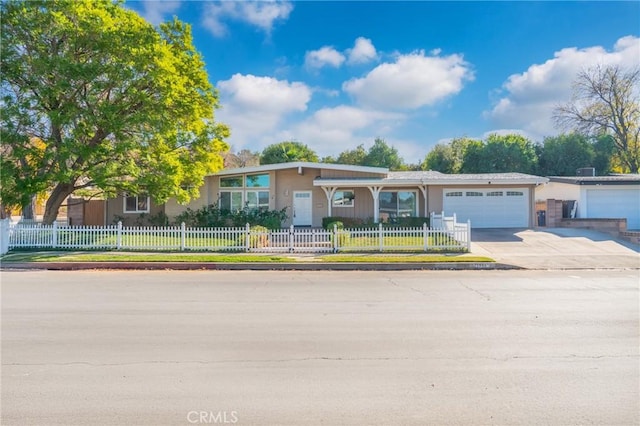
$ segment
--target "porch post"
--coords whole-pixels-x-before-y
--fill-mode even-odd
[[[336,191],[337,187],[325,187],[323,186],[321,187],[325,194],[327,198],[328,204],[328,217],[332,217],[332,203],[333,197]]]
[[[423,195],[424,199],[424,216],[425,218],[428,217],[429,212],[428,211],[428,206],[427,193],[428,193],[427,189],[427,185],[424,185],[419,187]]]
[[[383,187],[381,186],[371,186],[367,188],[370,190],[370,191],[372,195],[374,203],[374,222],[377,223],[379,222],[379,194]]]

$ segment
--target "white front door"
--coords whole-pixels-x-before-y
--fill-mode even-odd
[[[293,226],[312,226],[312,191],[293,191]]]

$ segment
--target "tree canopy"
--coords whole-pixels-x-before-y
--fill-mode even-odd
[[[285,141],[279,143],[273,144],[266,147],[262,152],[260,156],[260,164],[271,164],[291,162],[301,161],[310,162],[318,162],[318,158],[317,153],[303,143],[292,141]]]
[[[45,208],[44,222],[52,223],[63,200],[75,190],[86,187],[98,187],[109,196],[121,192],[150,194],[155,201],[162,202],[172,197],[183,203],[198,195],[198,189],[205,175],[222,167],[221,152],[229,149],[223,139],[229,135],[227,127],[214,121],[214,109],[218,107],[217,93],[209,82],[202,57],[193,46],[190,27],[175,19],[156,28],[132,11],[111,0],[84,2],[57,0],[20,2],[10,0],[0,3],[2,27],[1,87],[2,105],[1,146],[2,158],[0,198],[5,205],[20,205],[34,194],[46,191],[51,192]]]
[[[469,138],[464,137],[453,139],[450,143],[446,143],[437,144],[427,155],[421,166],[421,170],[432,170],[444,173],[456,174],[462,172],[464,158],[467,148],[475,143],[482,143]]]
[[[598,136],[604,134],[612,135],[615,146],[617,159],[625,172],[637,173],[640,169],[640,68],[630,69],[625,69],[618,66],[598,66],[579,73],[574,83],[572,100],[568,103],[557,107],[554,112],[554,116],[558,125],[564,128],[571,128],[581,133]]]
[[[552,137],[546,137],[540,147],[537,173],[546,176],[575,176],[578,168],[594,166],[595,151],[593,145],[586,136],[574,133],[570,133]]]
[[[400,170],[405,167],[403,159],[400,156],[396,148],[387,144],[385,140],[380,138],[376,138],[373,145],[366,151],[364,145],[360,144],[354,149],[341,152],[335,162],[339,164],[359,165],[364,166],[389,168],[391,170]]]

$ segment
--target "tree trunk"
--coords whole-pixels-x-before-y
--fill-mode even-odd
[[[36,218],[35,212],[36,202],[36,196],[34,195],[30,197],[30,201],[22,207],[22,218],[24,219],[31,220],[35,220]]]
[[[43,217],[43,224],[50,225],[56,220],[60,207],[66,198],[71,195],[74,189],[74,185],[68,184],[59,183],[54,189],[51,194],[46,203],[45,207],[45,211]]]

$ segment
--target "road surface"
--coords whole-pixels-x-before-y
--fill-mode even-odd
[[[2,271],[2,425],[173,425],[206,424],[272,425],[339,424],[432,424],[559,425],[582,424],[632,425],[640,422],[639,270],[585,271],[304,272],[178,272],[164,271],[104,272]]]

